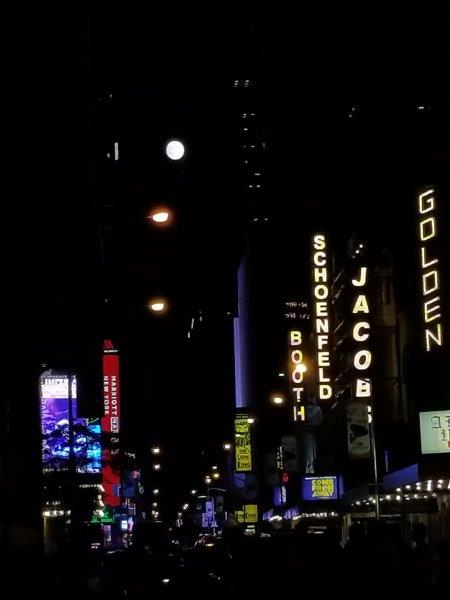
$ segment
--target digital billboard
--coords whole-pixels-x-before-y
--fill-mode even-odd
[[[303,500],[309,501],[330,500],[337,500],[341,495],[343,491],[342,478],[331,474],[330,476],[302,477],[302,494]]]
[[[72,467],[79,473],[99,473],[101,469],[101,453],[100,424],[99,419],[93,419],[78,417],[77,410],[77,389],[75,376],[70,377],[71,387],[69,400],[69,377],[64,374],[56,374],[51,371],[45,371],[40,378],[41,412],[42,455],[43,472],[52,472],[67,471]]]

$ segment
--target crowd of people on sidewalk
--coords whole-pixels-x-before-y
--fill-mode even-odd
[[[262,589],[281,592],[285,598],[297,597],[300,589],[304,597],[329,598],[342,593],[354,598],[397,598],[409,593],[417,594],[431,592],[437,593],[447,592],[450,587],[450,540],[441,539],[430,545],[427,541],[427,527],[419,523],[412,527],[410,539],[406,541],[399,526],[395,523],[375,522],[367,529],[362,523],[351,524],[347,543],[341,544],[341,527],[329,527],[325,530],[311,530],[307,523],[300,521],[293,532],[275,531],[258,540],[245,539],[240,531],[224,531],[223,543],[233,557],[230,567],[230,580],[234,578],[236,590]]]

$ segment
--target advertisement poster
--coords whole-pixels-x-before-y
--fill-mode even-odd
[[[421,447],[422,454],[446,453],[450,453],[450,410],[446,411],[429,411],[420,413],[420,425]]]
[[[303,499],[308,501],[327,500],[336,500],[342,495],[342,480],[336,476],[332,475],[331,476],[309,477],[302,477],[302,495]]]

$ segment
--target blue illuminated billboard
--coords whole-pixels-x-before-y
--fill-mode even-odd
[[[338,500],[343,492],[342,476],[329,475],[331,476],[314,476],[302,477],[302,496],[303,500],[308,501]]]

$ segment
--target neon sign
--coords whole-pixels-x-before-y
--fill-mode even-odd
[[[432,254],[432,246],[437,237],[436,203],[434,189],[430,188],[418,195],[419,225],[422,303],[425,340],[425,346],[427,353],[437,346],[442,347],[443,343],[443,332],[441,310],[439,258]]]
[[[290,361],[290,387],[291,391],[294,396],[293,415],[294,421],[305,421],[305,408],[303,396],[305,392],[305,388],[302,384],[304,380],[304,375],[306,371],[306,367],[303,361],[303,352],[301,348],[303,343],[302,332],[299,330],[290,330],[289,335]]]
[[[353,356],[353,366],[358,373],[356,380],[356,389],[355,394],[356,398],[371,398],[371,382],[370,378],[362,378],[363,372],[368,370],[371,364],[372,358],[371,351],[366,348],[361,348],[359,344],[364,342],[364,347],[370,336],[370,324],[367,320],[367,316],[370,312],[366,291],[367,281],[367,267],[364,266],[359,268],[358,277],[351,279],[352,287],[358,288],[358,293],[353,304],[352,312],[358,320],[354,323],[352,331],[352,338],[358,344],[357,349]]]
[[[318,234],[313,237],[313,289],[315,324],[315,331],[317,346],[318,390],[318,396],[320,400],[329,400],[332,396],[332,391],[331,380],[329,371],[330,367],[330,333],[329,304],[328,300],[329,296],[326,237],[322,234]]]

